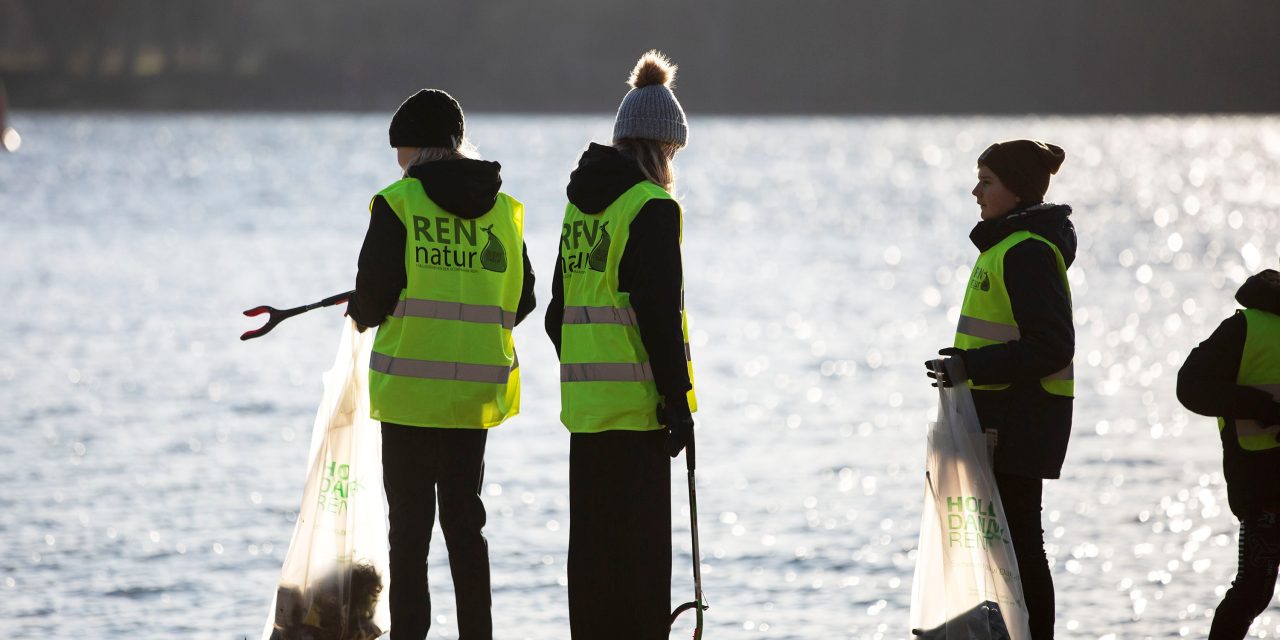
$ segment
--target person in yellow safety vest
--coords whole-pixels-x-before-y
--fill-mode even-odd
[[[1272,600],[1280,561],[1280,272],[1268,269],[1247,279],[1236,293],[1236,299],[1245,309],[1224,320],[1210,336],[1192,351],[1178,373],[1177,397],[1186,408],[1198,414],[1217,417],[1223,451],[1223,467],[1229,506],[1240,522],[1238,568],[1235,579],[1216,610],[1209,635],[1210,640],[1244,639],[1254,618],[1265,610]]]
[[[1066,156],[1062,148],[1028,139],[991,144],[978,159],[977,183],[972,191],[982,211],[970,237],[980,253],[968,278],[954,345],[939,352],[948,357],[948,371],[961,371],[968,380],[983,430],[996,430],[994,473],[1006,515],[1028,609],[1031,635],[1036,640],[1052,639],[1055,611],[1053,584],[1044,547],[1041,519],[1043,479],[1059,478],[1070,434],[1074,387],[1072,363],[1075,337],[1067,269],[1075,258],[1076,238],[1069,205],[1044,203],[1051,174],[1055,174]],[[963,382],[942,377],[942,385]]]
[[[388,133],[404,176],[374,196],[349,313],[360,327],[379,326],[370,360],[369,384],[372,417],[382,422],[384,485],[389,507],[390,578],[389,601],[393,633],[396,640],[423,640],[432,622],[426,565],[437,500],[454,584],[460,640],[487,640],[492,637],[490,578],[487,543],[481,531],[487,518],[480,496],[487,430],[519,412],[520,377],[512,330],[535,307],[534,278],[523,240],[523,204],[501,192],[500,164],[479,160],[465,138],[463,113],[457,102],[444,91],[425,89],[408,98],[393,116]]]
[[[667,638],[672,568],[670,462],[685,447],[692,436],[694,400],[684,309],[681,252],[682,210],[671,194],[674,181],[672,159],[687,140],[687,124],[682,108],[669,87],[677,69],[664,55],[650,50],[636,64],[616,118],[612,147],[591,143],[569,178],[568,200],[545,327],[561,360],[561,420],[571,433],[568,587],[571,634],[575,640],[643,640]]]

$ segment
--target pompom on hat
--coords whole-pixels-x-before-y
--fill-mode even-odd
[[[681,148],[687,144],[688,130],[685,114],[672,89],[678,67],[663,54],[655,50],[650,50],[639,59],[631,73],[629,84],[633,87],[623,99],[617,113],[613,135],[614,144],[623,139],[637,138],[654,140],[671,143]]]
[[[434,89],[422,89],[404,101],[393,116],[389,129],[390,147],[444,148],[457,149],[462,142],[464,135],[464,116],[458,102],[446,92]]]
[[[1061,147],[1038,141],[1022,139],[991,144],[979,157],[977,163],[988,168],[997,175],[1004,186],[1026,203],[1041,203],[1049,185],[1050,176],[1056,174],[1065,158],[1065,152]]]

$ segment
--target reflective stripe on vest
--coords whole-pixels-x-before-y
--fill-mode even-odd
[[[1009,342],[1020,339],[1020,329],[1015,325],[1008,325],[979,319],[971,316],[961,315],[957,328],[957,333],[964,334],[997,343]],[[1064,368],[1043,378],[1042,380],[1073,380],[1074,374],[1073,362]]]
[[[1242,312],[1246,320],[1246,339],[1243,347],[1240,367],[1236,382],[1240,385],[1258,389],[1267,393],[1280,403],[1280,315],[1254,309],[1246,309]],[[1266,427],[1254,419],[1235,419],[1237,440],[1241,448],[1247,451],[1262,451],[1279,447],[1280,426]],[[1225,429],[1225,419],[1219,418],[1219,429]]]
[[[634,310],[629,308],[573,306],[564,308],[563,324],[615,324],[632,326],[637,324]]]
[[[969,316],[961,315],[957,327],[957,332],[1000,343],[1014,341],[1020,339],[1020,329],[1015,325],[1010,325],[984,320]]]
[[[650,363],[646,361],[640,364],[622,363],[594,363],[562,364],[560,368],[560,382],[643,381],[649,381],[654,380]],[[691,360],[689,343],[684,343],[684,350],[686,362]]]
[[[966,350],[1019,340],[1021,335],[1012,312],[1012,306],[1004,281],[1004,257],[1011,248],[1024,241],[1039,241],[1050,247],[1054,253],[1059,272],[1069,297],[1070,287],[1066,277],[1065,262],[1056,246],[1042,237],[1027,231],[1017,231],[980,254],[971,273],[956,331],[954,346]],[[1074,396],[1074,363],[1069,363],[1066,367],[1040,379],[1041,387],[1050,394],[1068,397]],[[976,385],[970,380],[969,387],[979,390],[1001,390],[1009,388],[1009,384]]]
[[[652,370],[648,362],[638,364],[626,363],[600,363],[562,364],[560,368],[560,376],[561,382],[630,382],[653,381]]]
[[[660,400],[650,362],[639,332],[636,314],[630,303],[630,294],[618,289],[618,269],[628,238],[632,221],[649,199],[670,199],[669,193],[647,180],[631,187],[599,214],[585,214],[570,203],[566,210],[560,248],[565,305],[561,328],[561,421],[573,433],[590,433],[614,430],[646,431],[664,428],[657,422],[656,407]],[[693,379],[686,316],[681,308],[685,360],[691,383]],[[696,411],[696,396],[691,389],[688,393],[690,408]]]
[[[478,218],[468,219],[453,215],[432,201],[417,178],[404,178],[379,193],[406,229],[404,264],[407,281],[392,312],[378,327],[369,364],[370,417],[381,422],[424,427],[478,429],[496,426],[519,412],[520,377],[512,330],[523,287],[523,205],[506,194],[498,193],[493,207]]]
[[[476,323],[498,324],[510,331],[515,327],[516,313],[507,311],[496,305],[479,305],[420,299],[402,299],[397,304],[392,314],[393,317],[410,317],[442,319]]]
[[[448,362],[397,358],[374,352],[370,357],[370,369],[384,374],[416,378],[500,384],[506,384],[512,371],[518,368],[518,359],[509,367],[453,362]]]

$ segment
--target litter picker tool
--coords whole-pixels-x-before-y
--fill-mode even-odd
[[[695,472],[696,465],[695,458],[695,444],[692,432],[685,452],[688,482],[689,502],[691,522],[692,552],[695,600],[681,604],[671,613],[669,626],[674,626],[677,618],[684,612],[691,609],[695,610],[696,624],[692,638],[696,640],[702,640],[704,620],[703,612],[710,607],[706,603],[702,590],[700,567],[699,535],[696,499]]]
[[[355,294],[354,290],[330,296],[322,300],[310,304],[283,310],[279,310],[269,306],[264,305],[252,308],[243,312],[245,316],[254,317],[265,313],[270,315],[267,321],[261,328],[246,332],[239,337],[242,341],[260,337],[271,331],[277,325],[284,320],[318,308],[330,306],[347,302]]]

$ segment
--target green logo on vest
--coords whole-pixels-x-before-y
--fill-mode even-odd
[[[984,269],[976,266],[971,275],[969,282],[969,288],[984,291],[989,291],[991,286],[989,273]]]
[[[574,220],[571,224],[565,223],[562,228],[561,254],[563,260],[562,273],[567,276],[576,273],[581,273],[586,269],[603,272],[606,266],[611,237],[605,229],[608,223],[601,223],[599,219],[594,217],[586,220]]]
[[[601,237],[589,254],[588,259],[588,265],[590,269],[599,272],[604,272],[607,262],[611,241],[611,237],[607,231],[607,221],[600,226]]]
[[[490,271],[499,273],[503,273],[507,270],[506,249],[493,231],[493,225],[483,228],[488,237],[487,242],[480,254],[480,261],[483,268]]]
[[[414,262],[418,267],[455,271],[476,271],[477,251],[477,232],[475,220],[464,220],[455,216],[445,217],[427,217],[414,215],[413,219],[414,233]],[[481,256],[481,264],[484,268],[489,269]],[[490,243],[495,242],[490,233]],[[500,242],[498,251],[502,251]]]

